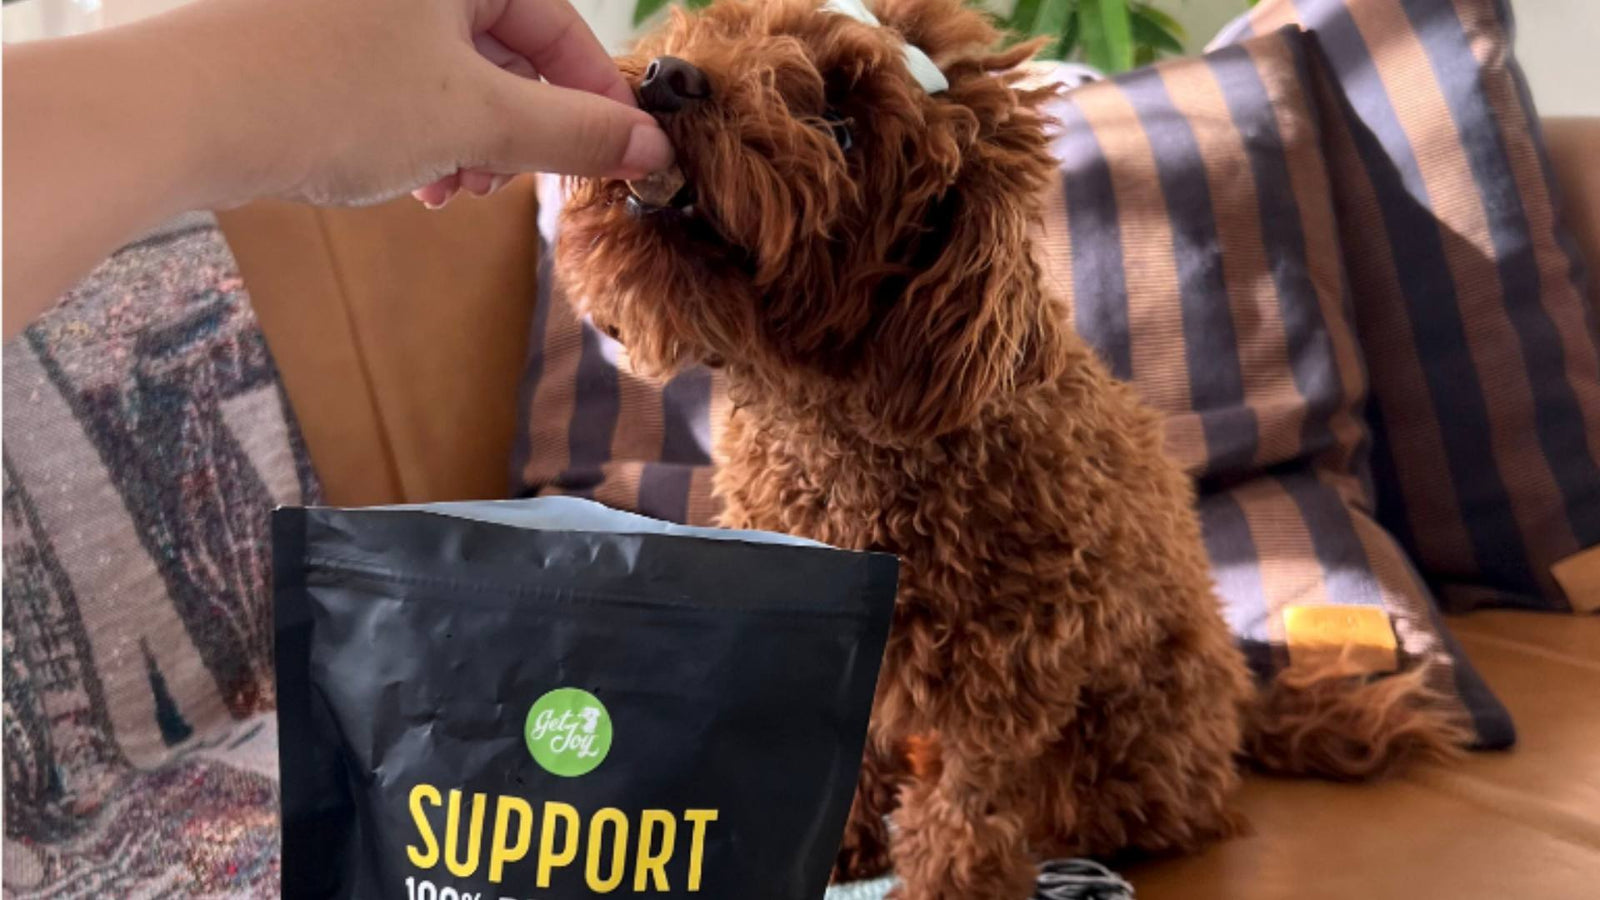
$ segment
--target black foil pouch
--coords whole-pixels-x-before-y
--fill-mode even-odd
[[[567,497],[362,510],[282,509],[274,518],[284,897],[428,900],[554,900],[605,895],[812,900],[822,897],[853,792],[895,594],[897,563],[891,556],[845,552],[781,536],[676,527]]]

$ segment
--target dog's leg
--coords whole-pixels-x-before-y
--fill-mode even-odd
[[[1088,698],[1078,717],[1078,726],[1041,759],[1040,768],[1071,774],[1067,791],[1042,808],[1041,820],[1051,825],[1036,847],[1044,856],[1071,855],[1100,856],[1130,849],[1152,854],[1194,851],[1208,842],[1238,834],[1245,823],[1230,808],[1240,778],[1235,760],[1240,744],[1240,713],[1253,687],[1241,659],[1219,622],[1169,644],[1163,666],[1145,668],[1145,682],[1132,692],[1119,691],[1111,698]],[[1070,806],[1071,828],[1056,821],[1055,806]],[[1113,758],[1095,751],[1102,747],[1121,748]],[[1095,761],[1091,769],[1075,768],[1074,762]]]
[[[899,790],[905,779],[904,762],[896,752],[880,748],[879,743],[875,740],[868,743],[856,792],[831,878],[833,884],[877,878],[887,873],[891,865],[888,827],[885,820],[893,811],[898,801]]]
[[[941,769],[933,780],[918,780],[902,792],[900,809],[895,816],[893,855],[896,873],[902,879],[895,900],[1025,900],[1033,891],[1037,869],[1029,851],[1027,816],[1018,805],[1008,778],[1014,767],[998,759],[977,760],[955,748],[942,747]]]
[[[902,587],[901,612],[888,649],[875,715],[876,726],[890,733],[931,737],[933,744],[921,753],[914,781],[903,791],[892,837],[892,855],[902,886],[897,900],[1027,900],[1037,879],[1033,837],[1037,830],[1038,782],[1027,780],[1055,744],[1073,727],[1089,674],[1065,636],[1082,633],[1077,606],[1040,604],[1041,587],[1030,578],[988,585],[960,584],[966,576],[950,571],[934,546],[928,559],[911,558]],[[984,597],[981,603],[959,601],[962,593]],[[1072,803],[1066,802],[1058,812],[1070,817]]]

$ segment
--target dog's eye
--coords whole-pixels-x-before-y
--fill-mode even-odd
[[[853,146],[853,133],[852,120],[845,118],[833,110],[828,110],[822,115],[828,124],[829,130],[842,151],[849,152]]]

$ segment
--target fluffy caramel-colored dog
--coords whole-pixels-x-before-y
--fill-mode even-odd
[[[879,0],[880,27],[819,7],[820,0],[724,1],[695,16],[680,15],[621,64],[675,143],[686,184],[674,196],[642,198],[621,182],[578,183],[565,211],[558,260],[570,293],[598,324],[624,340],[635,365],[664,374],[697,363],[723,367],[737,407],[720,446],[724,525],[790,532],[845,547],[895,552],[904,562],[896,619],[874,712],[871,745],[835,877],[878,875],[892,861],[906,899],[1018,900],[1031,893],[1037,860],[1052,856],[1189,849],[1235,828],[1227,807],[1241,751],[1274,768],[1347,777],[1369,774],[1407,757],[1446,754],[1462,732],[1428,707],[1420,679],[1283,678],[1259,699],[1213,598],[1187,478],[1161,454],[1161,425],[1068,328],[1063,307],[1045,292],[1028,236],[1043,188],[1056,172],[1040,107],[1048,92],[1021,90],[1013,73],[1030,48],[994,51],[999,34],[957,0]],[[937,60],[949,89],[932,95],[910,75],[905,41]]]

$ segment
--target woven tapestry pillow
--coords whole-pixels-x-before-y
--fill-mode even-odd
[[[1063,170],[1036,235],[1045,276],[1070,304],[1074,323],[1111,367],[1167,416],[1167,448],[1198,477],[1208,499],[1201,507],[1208,547],[1230,620],[1263,671],[1289,663],[1293,610],[1355,605],[1374,610],[1387,645],[1387,666],[1429,666],[1486,747],[1510,743],[1510,723],[1438,623],[1430,597],[1393,541],[1367,517],[1366,434],[1360,415],[1366,385],[1352,326],[1316,112],[1307,85],[1303,38],[1291,29],[1201,59],[1170,63],[1072,91],[1054,112],[1063,124],[1056,146]],[[573,492],[658,516],[710,516],[710,454],[725,411],[717,381],[702,372],[685,373],[662,388],[629,372],[625,351],[578,318],[546,277],[536,315],[519,470],[525,492]],[[540,211],[547,239],[556,239],[558,186],[547,182]]]
[[[274,505],[314,501],[315,483],[272,363],[225,243],[214,227],[209,225],[128,247],[98,268],[55,309],[3,348],[5,831],[56,862],[40,878],[108,847],[83,842],[106,829],[95,811],[126,798],[125,787],[181,757],[195,765],[273,699],[268,516]],[[271,779],[240,775],[229,787],[253,796],[274,790]]]
[[[1221,44],[1295,22],[1315,33],[1320,71],[1326,73],[1327,147],[1352,283],[1356,319],[1370,370],[1380,520],[1398,535],[1451,608],[1503,604],[1552,609],[1600,609],[1600,595],[1562,595],[1560,564],[1600,545],[1600,351],[1578,258],[1561,218],[1532,103],[1512,52],[1513,22],[1505,0],[1266,0],[1219,37]]]

